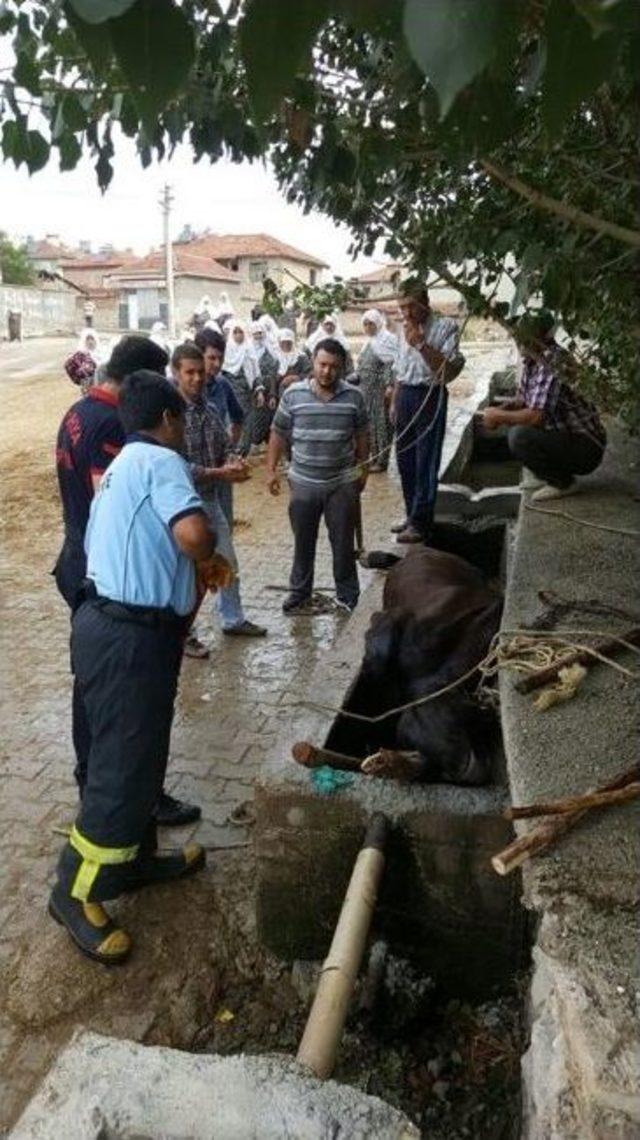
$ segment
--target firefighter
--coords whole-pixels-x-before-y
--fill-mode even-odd
[[[77,819],[59,860],[57,881],[49,899],[49,911],[86,955],[103,963],[121,962],[131,950],[131,936],[115,924],[101,904],[128,890],[193,874],[205,864],[205,850],[196,843],[164,855],[157,854],[154,808],[163,784],[183,641],[196,601],[195,563],[212,559],[216,540],[185,461],[178,453],[184,437],[184,402],[174,387],[158,374],[143,370],[129,376],[121,388],[120,412],[127,438],[125,446],[106,472],[93,502],[86,536],[87,568],[86,598],[73,615],[71,648],[73,665],[83,698],[91,735],[86,786]]]

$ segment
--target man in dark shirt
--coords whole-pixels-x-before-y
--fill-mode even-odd
[[[73,613],[82,601],[82,585],[86,575],[85,533],[92,500],[103,474],[124,445],[125,436],[118,412],[119,390],[126,376],[137,370],[146,369],[163,373],[169,360],[166,352],[146,337],[130,336],[122,339],[114,348],[105,370],[105,377],[67,411],[59,428],[56,447],[56,462],[65,531],[63,546],[53,571],[58,589]],[[82,793],[86,781],[87,763],[91,739],[81,694],[74,677],[72,705],[72,735],[76,759],[74,774]],[[193,805],[184,804],[163,792],[157,808],[156,822],[169,826],[177,826],[198,820],[201,810]]]

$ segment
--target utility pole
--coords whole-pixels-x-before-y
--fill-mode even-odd
[[[170,184],[165,184],[160,202],[163,218],[163,235],[165,251],[165,275],[168,316],[167,320],[169,339],[175,339],[176,333],[175,304],[173,262],[173,254],[170,230],[170,217],[172,204],[174,200]]]

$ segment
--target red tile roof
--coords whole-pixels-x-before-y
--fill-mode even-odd
[[[180,248],[192,250],[218,260],[229,260],[241,257],[277,258],[295,261],[326,269],[327,263],[267,234],[259,233],[257,234],[206,234],[186,243],[180,243]]]
[[[184,246],[174,245],[174,274],[178,276],[194,276],[216,281],[239,282],[238,274],[221,265],[212,258],[187,251]],[[164,251],[157,250],[141,258],[132,259],[119,270],[106,276],[110,277],[123,276],[149,276],[164,272]]]
[[[400,274],[404,271],[404,267],[401,263],[391,262],[356,278],[358,282],[364,284],[387,283],[391,283],[396,275]]]

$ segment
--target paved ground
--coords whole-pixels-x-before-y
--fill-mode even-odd
[[[51,451],[58,421],[75,394],[59,366],[71,346],[64,341],[46,340],[17,346],[0,344],[0,372],[5,395],[0,461],[2,564],[3,743],[0,758],[0,969],[6,981],[0,991],[0,1132],[16,1115],[57,1048],[79,1020],[107,1032],[147,1039],[151,998],[162,990],[173,961],[155,959],[155,973],[128,966],[115,984],[104,980],[105,971],[79,960],[43,913],[48,885],[61,839],[53,830],[72,821],[76,804],[69,730],[68,614],[48,574],[60,542],[59,510]],[[194,888],[193,903],[200,918],[209,874],[219,894],[222,880],[250,872],[246,831],[227,822],[232,807],[249,798],[265,744],[273,736],[281,719],[290,717],[298,679],[315,665],[346,618],[330,614],[287,620],[280,611],[283,592],[269,588],[286,585],[291,550],[284,495],[275,500],[266,492],[259,460],[251,483],[237,489],[237,542],[247,614],[269,626],[269,637],[260,642],[226,639],[205,613],[205,632],[212,651],[210,661],[185,661],[177,706],[168,788],[203,805],[203,820],[190,834],[210,848],[242,847],[236,855],[217,853],[215,871],[204,873],[205,886]],[[396,475],[371,477],[363,504],[366,545],[377,548],[388,540],[388,524],[399,514],[400,498]],[[460,398],[468,395],[478,374],[503,366],[505,347],[497,345],[469,352],[467,369],[458,382]],[[189,939],[188,918],[173,928],[175,900],[169,896],[163,919],[169,926],[167,946],[183,946],[187,959],[198,956]],[[323,539],[318,561],[317,586],[331,585],[327,543]],[[173,1031],[163,1023],[162,1040],[171,1041]],[[193,966],[188,963],[184,976],[191,980]],[[455,398],[449,419],[456,419]],[[178,977],[171,993],[183,984]],[[175,839],[191,838],[183,831]]]

